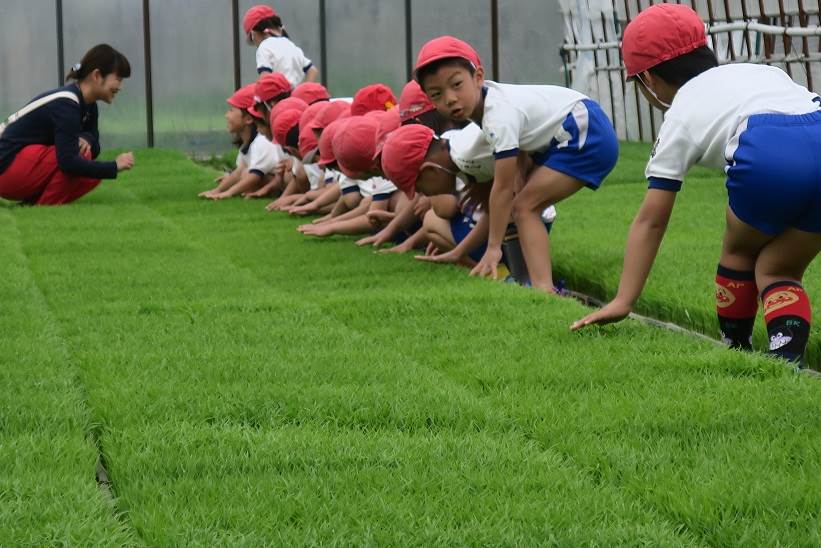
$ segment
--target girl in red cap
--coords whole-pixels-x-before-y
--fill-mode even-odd
[[[237,90],[227,101],[229,107],[225,115],[227,129],[234,137],[234,143],[239,149],[234,171],[217,179],[217,188],[199,194],[200,197],[218,200],[249,194],[269,182],[274,175],[276,167],[284,158],[279,147],[270,142],[266,137],[257,131],[258,113],[253,109],[255,85],[251,84]]]
[[[716,277],[716,309],[723,340],[731,347],[750,349],[752,332],[760,297],[772,354],[801,363],[810,332],[811,306],[801,282],[805,270],[821,249],[821,169],[815,160],[821,147],[821,115],[819,97],[793,82],[782,70],[769,66],[746,64],[719,65],[708,47],[703,22],[693,10],[682,5],[660,4],[641,12],[624,30],[622,49],[628,78],[635,78],[648,101],[667,112],[645,172],[650,188],[630,230],[621,280],[616,297],[602,309],[573,324],[572,329],[621,320],[630,313],[643,288],[665,232],[678,190],[689,168],[696,164],[724,168],[729,199],[722,249]]]
[[[250,44],[257,46],[256,59],[258,73],[271,72],[279,72],[285,75],[293,88],[304,81],[313,82],[319,78],[319,71],[305,55],[303,51],[291,41],[278,14],[273,9],[266,5],[255,5],[246,12],[243,18],[243,27]]]
[[[475,51],[470,45],[453,37],[445,36],[427,42],[420,51],[416,64],[415,77],[439,111],[453,120],[477,123],[495,152],[494,181],[491,189],[488,213],[489,231],[487,251],[470,274],[497,276],[496,268],[502,257],[502,245],[511,215],[515,221],[533,287],[548,292],[554,291],[549,250],[549,236],[541,216],[544,210],[584,188],[597,189],[615,165],[618,157],[618,143],[613,126],[598,104],[577,91],[557,86],[503,84],[485,80],[483,68]],[[522,176],[521,164],[529,158],[536,166],[525,181]]]
[[[135,162],[132,153],[121,154],[112,162],[99,162],[92,160],[100,154],[97,101],[112,102],[121,88],[123,79],[130,76],[130,65],[126,57],[107,44],[101,44],[94,47],[85,54],[81,62],[73,67],[67,78],[73,81],[67,85],[40,95],[0,126],[0,197],[29,204],[46,205],[65,204],[76,200],[94,189],[102,179],[115,179],[118,172],[130,169]]]

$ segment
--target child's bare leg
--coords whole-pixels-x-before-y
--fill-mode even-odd
[[[548,292],[553,292],[552,268],[549,245],[549,237],[541,216],[544,209],[550,205],[553,205],[570,196],[585,186],[582,181],[546,167],[541,166],[533,172],[520,193],[515,196],[513,203],[513,216],[517,226],[520,242],[533,288]]]
[[[452,250],[456,245],[449,221],[440,217],[431,210],[428,211],[423,220],[423,229],[428,240],[435,245],[439,252],[443,253]]]

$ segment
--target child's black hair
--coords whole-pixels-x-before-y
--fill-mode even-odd
[[[293,148],[298,150],[299,135],[300,131],[299,124],[296,124],[287,132],[285,140],[285,146]]]
[[[679,88],[698,75],[710,69],[718,66],[718,62],[715,55],[711,49],[707,46],[703,46],[686,54],[682,55],[661,63],[647,70],[672,86]]]
[[[290,38],[289,34],[288,34],[283,25],[281,18],[278,16],[274,16],[261,20],[257,25],[253,27],[253,30],[262,33],[266,30],[270,29],[271,30],[281,29],[282,35],[287,38]]]
[[[445,66],[457,66],[463,68],[469,72],[471,76],[475,74],[476,68],[471,62],[466,59],[459,57],[448,57],[429,63],[418,70],[415,75],[416,80],[424,91],[424,82],[427,77],[434,74],[440,69]]]
[[[128,78],[131,74],[131,68],[128,59],[121,53],[108,44],[100,44],[93,47],[84,55],[79,64],[74,66],[67,75],[67,80],[72,80],[81,81],[95,70],[99,69],[102,76],[105,77],[113,73],[122,78]]]
[[[448,119],[436,110],[432,110],[407,120],[401,125],[420,124],[430,128],[439,136],[446,131],[454,129],[461,129],[471,122],[467,121],[462,123]]]

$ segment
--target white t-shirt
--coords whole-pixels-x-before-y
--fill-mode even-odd
[[[441,137],[448,140],[450,151],[450,156],[461,172],[474,178],[477,182],[484,183],[492,181],[494,177],[494,162],[493,147],[487,140],[481,128],[473,123],[471,123],[462,129],[450,130],[443,133]]]
[[[312,65],[312,61],[305,56],[304,52],[287,37],[270,36],[261,42],[256,52],[257,72],[281,72],[294,87],[303,81],[306,73]]]
[[[502,84],[491,81],[484,81],[487,89],[484,101],[482,128],[498,159],[515,155],[521,150],[527,152],[541,152],[548,148],[552,140],[562,129],[563,122],[576,103],[587,98],[577,91],[559,86],[543,85],[524,85]]]
[[[335,172],[336,181],[339,185],[340,190],[344,192],[350,188],[359,187],[359,181],[351,178],[340,172]]]
[[[237,167],[254,173],[262,177],[273,172],[275,167],[285,158],[284,150],[278,145],[274,144],[261,134],[257,134],[248,147],[240,150],[237,157],[236,164]]]
[[[755,114],[774,113],[794,115],[817,111],[820,105],[812,100],[818,96],[794,82],[783,70],[774,67],[750,64],[730,64],[711,69],[693,78],[679,89],[665,117],[645,172],[648,179],[662,179],[680,183],[689,169],[696,163],[711,167],[724,168],[731,162],[741,133],[746,129],[747,118]],[[673,184],[666,188],[677,191],[677,185]]]
[[[379,195],[391,194],[399,189],[389,180],[382,177],[373,177],[366,180],[358,180],[357,182],[360,192],[363,197],[371,197]]]
[[[494,177],[495,160],[492,147],[485,137],[481,129],[476,124],[472,123],[460,130],[450,130],[442,134],[443,138],[448,139],[451,158],[463,174],[473,177],[477,183],[491,183]],[[553,222],[557,216],[555,206],[550,206],[543,211],[542,217],[545,222]],[[457,177],[456,187],[460,202],[464,199],[464,183],[461,178]],[[478,221],[481,212],[471,212],[474,221]]]
[[[324,180],[324,170],[321,166],[316,163],[310,164],[304,164],[304,169],[309,182],[310,188],[311,190],[315,190],[319,188],[321,184]]]

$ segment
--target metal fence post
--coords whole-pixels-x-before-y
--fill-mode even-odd
[[[491,0],[491,35],[492,57],[492,72],[494,80],[499,81],[500,79],[499,40],[499,11],[498,0]]]
[[[405,0],[405,31],[406,35],[405,46],[406,59],[407,77],[410,80],[414,67],[413,52],[413,37],[412,14],[412,0]]]
[[[150,0],[143,0],[143,27],[144,49],[145,75],[146,106],[147,132],[147,145],[150,149],[154,147],[154,126],[153,103],[152,65],[151,48],[150,25]]]
[[[242,86],[241,71],[240,44],[239,21],[239,0],[232,0],[232,16],[233,30],[232,34],[233,44],[234,81],[234,89],[238,89]]]
[[[64,38],[63,29],[63,4],[62,0],[55,0],[56,16],[57,45],[58,67],[58,86],[62,86],[65,82],[66,77],[65,72]]]
[[[322,84],[327,87],[329,79],[328,76],[329,70],[327,60],[327,38],[326,34],[327,30],[326,17],[326,0],[319,0],[320,50],[320,61],[321,65],[320,72]]]

